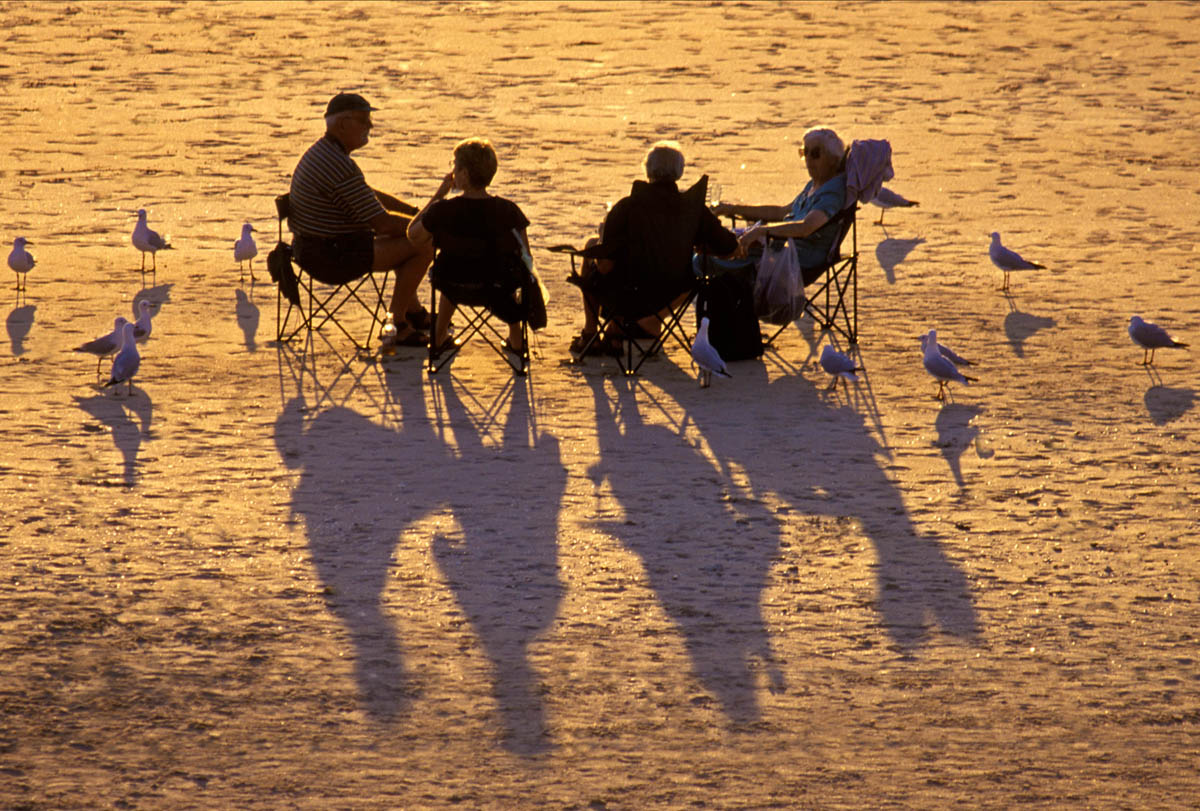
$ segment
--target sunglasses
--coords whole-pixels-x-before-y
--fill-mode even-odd
[[[815,146],[811,148],[807,148],[802,145],[798,149],[799,155],[804,158],[811,157],[815,159],[821,159],[822,151],[820,146]]]

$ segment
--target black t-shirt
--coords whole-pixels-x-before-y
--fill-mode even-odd
[[[509,263],[514,255],[519,255],[521,244],[512,232],[514,228],[519,234],[528,227],[529,221],[515,203],[500,197],[471,198],[461,196],[438,201],[429,207],[422,220],[424,227],[430,232],[438,252],[434,262],[434,271],[440,279],[460,281],[479,280],[490,276],[499,269],[511,267]]]

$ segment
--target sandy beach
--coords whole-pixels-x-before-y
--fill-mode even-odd
[[[1200,418],[1200,171],[1200,5],[1188,3],[3,3],[0,191],[6,250],[23,235],[37,263],[19,300],[8,279],[7,342],[0,352],[0,809],[535,809],[1194,808],[1200,795]],[[707,173],[728,201],[787,204],[808,179],[795,147],[815,125],[892,143],[895,189],[920,207],[858,213],[860,382],[831,389],[816,361],[829,338],[802,319],[760,360],[731,363],[733,378],[700,389],[686,353],[674,346],[627,381],[607,359],[572,365],[566,347],[583,322],[566,259],[544,248],[583,242],[635,179],[651,142],[678,139],[687,155],[686,184]],[[490,137],[501,162],[492,190],[520,204],[551,301],[527,380],[476,344],[431,379],[417,349],[361,360],[340,334],[318,336],[314,354],[275,340],[276,294],[262,261],[277,237],[274,205],[301,153],[322,133],[324,103],[340,90],[360,92],[378,108],[370,144],[354,155],[372,185],[420,205],[435,191],[460,138]],[[72,352],[145,299],[157,312],[131,392],[98,387],[94,357]],[[936,326],[940,340],[971,360],[977,381],[938,403],[917,339]],[[130,237],[140,208],[172,244],[144,282]],[[1158,352],[1150,369],[1125,329],[1137,313],[1193,346]],[[1008,295],[987,255],[990,234],[1048,269],[1014,274]],[[232,248],[244,221],[259,229],[255,281],[241,281]]]

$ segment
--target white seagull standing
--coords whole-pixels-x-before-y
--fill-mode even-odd
[[[919,206],[919,202],[908,200],[899,194],[881,186],[878,192],[873,199],[868,202],[882,209],[880,217],[876,224],[883,225],[883,219],[887,209],[899,207],[914,207]]]
[[[114,322],[114,328],[112,332],[76,347],[74,351],[92,354],[97,357],[97,377],[100,373],[100,366],[103,359],[111,355],[120,348],[123,326],[129,322],[123,316],[117,316]]]
[[[998,232],[992,232],[991,237],[991,243],[989,249],[989,255],[993,264],[1004,272],[1004,280],[1001,290],[1007,291],[1009,287],[1009,272],[1016,271],[1038,269],[1045,269],[1044,265],[1027,261],[1015,252],[1003,246]]]
[[[854,372],[863,371],[862,367],[857,367],[852,359],[846,354],[837,350],[832,345],[828,344],[824,347],[819,361],[822,368],[832,376],[831,384],[827,389],[831,390],[835,388],[839,377],[856,383],[858,379]]]
[[[131,394],[132,379],[137,372],[140,364],[140,355],[137,349],[134,333],[135,328],[133,324],[128,322],[122,325],[121,342],[121,347],[114,357],[109,381],[102,385],[109,388],[122,382],[127,383],[127,394]]]
[[[709,343],[708,333],[710,321],[708,317],[703,317],[691,348],[691,355],[693,360],[700,369],[699,380],[701,387],[709,387],[713,373],[728,378],[733,377],[727,372],[725,362],[715,348]]]
[[[152,303],[146,299],[141,299],[138,303],[138,317],[134,323],[135,327],[134,335],[137,342],[143,342],[150,336],[152,327],[153,307]]]
[[[971,366],[972,362],[960,356],[951,349],[939,343],[937,346],[938,352],[957,366]],[[928,335],[924,334],[920,336],[920,344],[923,352],[927,349]]]
[[[252,282],[254,280],[252,259],[256,257],[258,252],[256,244],[251,234],[255,230],[250,223],[245,223],[242,227],[241,237],[235,242],[234,251],[234,259],[239,262],[239,268],[243,281],[245,270],[242,266],[244,262],[248,262]]]
[[[13,248],[8,257],[8,265],[17,275],[16,291],[25,292],[25,274],[35,266],[34,257],[24,248],[30,244],[24,237],[17,237],[13,243]]]
[[[959,371],[953,362],[939,352],[936,331],[931,329],[923,342],[923,363],[926,371],[938,381],[939,389],[935,399],[945,400],[945,389],[949,382],[953,381],[967,385],[971,381],[976,381],[976,378],[965,376]]]
[[[1145,321],[1138,315],[1131,316],[1128,332],[1132,340],[1144,349],[1143,365],[1148,366],[1153,365],[1153,356],[1156,348],[1187,348],[1187,344],[1172,339],[1165,329],[1155,324]]]
[[[142,262],[141,271],[145,274],[144,260],[148,252],[152,258],[152,265],[151,272],[156,272],[156,251],[161,250],[167,250],[173,247],[157,233],[149,228],[147,222],[147,214],[144,208],[137,211],[138,221],[132,234],[131,240],[135,248],[142,252]]]

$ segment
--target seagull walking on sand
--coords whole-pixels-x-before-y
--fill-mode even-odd
[[[8,265],[17,275],[16,291],[24,293],[26,275],[35,265],[34,257],[25,249],[30,243],[23,237],[16,237],[13,243],[13,248],[8,257]]]
[[[134,324],[135,327],[134,334],[136,342],[143,342],[150,337],[152,327],[153,309],[152,303],[146,299],[141,299],[138,303],[138,316]]]
[[[946,386],[951,382],[958,382],[966,385],[978,379],[962,374],[951,360],[944,356],[938,349],[936,330],[931,329],[923,342],[923,363],[926,371],[938,381],[939,389],[935,399],[941,401],[945,399],[946,393]]]
[[[1170,337],[1166,330],[1156,324],[1144,321],[1139,315],[1131,316],[1128,332],[1132,340],[1144,349],[1143,366],[1152,366],[1155,348],[1186,348],[1188,344],[1177,341]]]
[[[708,334],[710,321],[707,316],[701,319],[699,328],[691,346],[691,357],[699,369],[699,380],[701,387],[709,387],[713,373],[728,378],[733,377],[727,371],[725,362],[715,348],[710,344]]]
[[[141,272],[147,272],[144,266],[145,256],[148,252],[152,258],[152,273],[156,271],[156,252],[160,250],[169,250],[173,247],[156,232],[149,228],[147,222],[147,214],[144,208],[137,211],[138,221],[132,234],[131,240],[133,245],[142,253],[142,261]]]
[[[134,333],[135,328],[133,324],[126,322],[122,327],[120,348],[114,357],[109,381],[102,385],[106,388],[123,382],[127,384],[127,394],[131,394],[132,379],[137,372],[140,364],[140,355],[137,349]]]
[[[258,252],[256,244],[251,234],[256,230],[250,223],[245,223],[242,227],[241,237],[235,242],[234,251],[234,259],[239,262],[239,268],[244,282],[245,270],[242,263],[248,263],[252,282],[254,280],[252,259],[256,257]]]
[[[1004,281],[1001,290],[1005,291],[1009,290],[1009,272],[1037,269],[1045,269],[1044,265],[1027,261],[1015,252],[1003,246],[998,232],[992,232],[991,237],[991,243],[989,249],[989,255],[993,264],[1004,272]]]
[[[971,366],[972,363],[959,355],[950,348],[938,343],[937,348],[938,352],[957,366]],[[926,350],[929,337],[926,333],[920,336],[920,344],[923,353]]]
[[[880,217],[876,224],[882,226],[884,215],[887,209],[901,207],[914,207],[919,206],[919,202],[908,200],[899,194],[881,186],[877,194],[868,202],[882,209]]]
[[[832,345],[828,344],[824,347],[819,361],[822,368],[833,377],[827,390],[834,390],[839,378],[856,383],[858,379],[854,372],[864,371],[863,367],[857,367],[848,354],[836,350]]]
[[[110,333],[87,342],[75,348],[74,351],[92,354],[97,357],[97,376],[101,375],[100,370],[102,360],[120,349],[124,324],[130,323],[123,316],[117,316],[114,322],[114,329]]]

